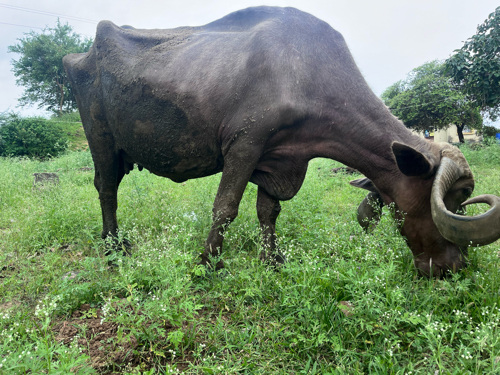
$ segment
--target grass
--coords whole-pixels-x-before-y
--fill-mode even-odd
[[[57,124],[65,131],[65,137],[67,140],[69,145],[69,149],[73,151],[88,150],[88,143],[86,139],[83,127],[81,121],[79,113],[76,110],[76,112],[59,115],[55,116],[47,121],[58,123]]]
[[[196,265],[210,226],[211,207],[221,175],[178,184],[135,169],[120,185],[118,217],[122,235],[134,243],[131,257],[110,256],[116,267],[109,267],[105,243],[100,240],[101,220],[99,202],[93,183],[92,161],[88,151],[78,151],[45,162],[7,157],[0,161],[0,374],[50,373],[201,374],[500,374],[500,251],[498,243],[470,250],[470,267],[446,280],[419,279],[413,267],[411,254],[395,226],[388,210],[384,210],[381,222],[372,234],[364,234],[355,220],[356,208],[366,192],[349,186],[348,181],[356,177],[329,172],[340,164],[325,159],[312,160],[303,188],[293,200],[284,203],[277,225],[279,243],[289,262],[278,273],[258,261],[261,243],[255,209],[256,187],[249,184],[240,207],[239,216],[229,228],[224,245],[225,270],[215,273]],[[500,195],[499,146],[492,145],[476,150],[463,148],[476,178],[475,195],[486,193]],[[34,189],[32,172],[59,172],[60,185]]]

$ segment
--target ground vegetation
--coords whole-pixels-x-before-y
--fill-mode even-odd
[[[5,157],[0,162],[0,374],[48,373],[103,374],[368,374],[497,374],[500,370],[500,248],[498,242],[481,248],[471,248],[468,268],[444,280],[420,279],[413,267],[413,256],[398,231],[389,208],[384,208],[379,225],[368,235],[356,223],[356,208],[365,194],[347,183],[356,176],[330,172],[341,164],[323,159],[312,160],[302,191],[290,201],[284,202],[277,226],[278,242],[288,261],[279,271],[259,262],[262,243],[255,208],[256,187],[249,183],[240,207],[239,215],[226,234],[224,258],[226,269],[216,272],[197,265],[211,222],[211,207],[221,175],[176,184],[136,169],[126,176],[119,191],[121,236],[133,242],[132,255],[104,257],[109,245],[100,239],[101,221],[99,202],[93,183],[93,165],[89,151],[72,152],[47,160]],[[500,148],[494,142],[474,148],[461,147],[476,178],[475,195],[486,192],[500,195]],[[33,188],[33,173],[58,171],[60,183]],[[486,207],[474,206],[469,214],[476,214]]]

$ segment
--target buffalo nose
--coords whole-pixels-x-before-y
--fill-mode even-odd
[[[430,278],[440,278],[445,277],[450,274],[450,271],[454,273],[465,267],[466,263],[462,260],[452,260],[444,262],[435,262],[431,257],[427,260],[423,261],[416,260],[415,265],[417,269],[420,276]]]

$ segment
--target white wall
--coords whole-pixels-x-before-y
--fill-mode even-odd
[[[449,128],[440,130],[430,134],[434,134],[434,142],[441,142],[458,143],[459,141],[457,129],[456,125],[451,125]],[[482,136],[477,135],[477,131],[473,130],[470,132],[463,132],[464,138],[466,142],[469,141],[477,142],[482,140]],[[414,132],[421,137],[424,138],[424,133]]]

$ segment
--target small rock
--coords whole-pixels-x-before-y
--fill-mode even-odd
[[[64,280],[68,279],[69,280],[75,279],[79,273],[80,272],[70,271],[62,276],[63,281]]]
[[[59,178],[57,173],[51,172],[44,172],[40,173],[33,173],[34,179],[33,188],[48,187],[46,186],[53,185],[58,185],[59,183]]]

